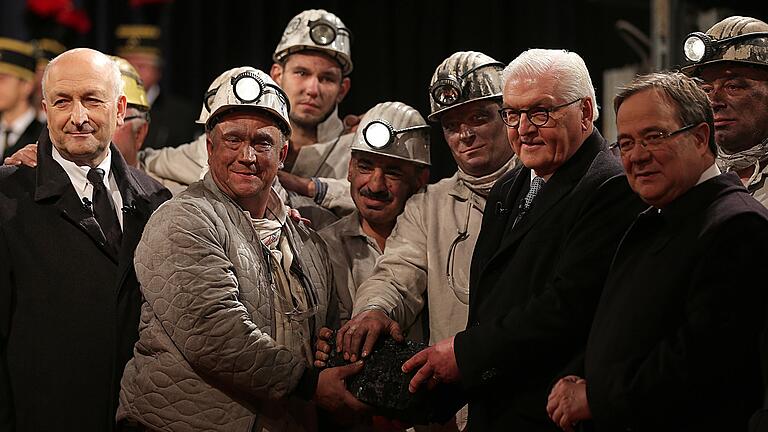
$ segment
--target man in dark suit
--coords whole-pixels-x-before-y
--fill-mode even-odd
[[[613,260],[590,333],[583,364],[584,378],[569,376],[555,384],[547,410],[563,429],[571,430],[574,422],[591,419],[596,431],[745,431],[751,414],[761,406],[763,396],[759,341],[765,322],[767,294],[764,285],[755,279],[754,269],[762,268],[768,252],[768,211],[748,193],[735,173],[721,174],[715,163],[716,152],[713,113],[705,94],[693,80],[679,73],[660,73],[639,77],[616,96],[614,104],[617,114],[618,146],[630,186],[650,207],[639,215],[625,234]]]
[[[471,266],[468,329],[417,354],[403,366],[407,372],[421,366],[411,383],[412,391],[426,381],[460,382],[469,397],[469,429],[542,431],[557,429],[545,414],[546,397],[554,375],[583,349],[611,257],[622,233],[641,207],[621,175],[621,166],[592,122],[598,117],[594,90],[586,66],[577,54],[561,50],[532,49],[520,54],[504,71],[505,83],[501,115],[507,126],[510,143],[524,165],[499,179],[489,196]]]
[[[36,119],[36,109],[31,104],[31,99],[35,86],[35,66],[34,47],[26,42],[7,38],[0,38],[0,156],[9,156],[26,144],[35,142],[43,129],[45,125]]]
[[[140,293],[133,267],[134,250],[150,213],[171,195],[168,191],[139,171],[127,166],[116,147],[109,142],[116,127],[123,123],[126,107],[118,66],[99,51],[79,49],[66,52],[49,63],[44,78],[44,104],[48,119],[48,130],[39,139],[37,167],[3,167],[0,173],[0,431],[71,430],[100,432],[113,430],[120,379],[138,336]]]

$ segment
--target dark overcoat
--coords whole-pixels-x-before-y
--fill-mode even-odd
[[[27,127],[12,146],[6,148],[2,156],[3,159],[12,155],[19,150],[27,145],[36,143],[42,131],[46,128],[46,124],[40,121],[35,118]]]
[[[51,156],[51,144],[47,131],[40,137],[37,167],[3,167],[0,176],[0,431],[86,431],[101,432],[112,431],[121,375],[138,337],[138,320],[140,308],[140,293],[133,266],[134,250],[149,216],[171,193],[141,172],[127,166],[116,147],[112,144],[112,169],[123,200],[123,236],[118,257],[109,252],[102,233],[89,208],[82,204],[65,171]]]
[[[750,196],[735,174],[729,173],[712,178],[689,190],[661,211],[652,208],[640,214],[622,240],[608,276],[589,338],[584,363],[588,397],[596,431],[746,431],[750,415],[762,406],[763,384],[761,376],[760,339],[766,320],[765,260],[768,255],[768,210]]]
[[[496,183],[488,198],[482,226],[471,264],[469,321],[467,329],[455,337],[455,353],[463,385],[469,396],[469,428],[474,431],[558,431],[546,414],[547,397],[553,379],[563,367],[583,350],[611,259],[622,234],[644,206],[628,186],[618,159],[612,154],[602,136],[595,130],[568,161],[557,170],[541,189],[527,215],[512,229],[518,205],[527,192],[532,171],[522,167],[507,174]]]

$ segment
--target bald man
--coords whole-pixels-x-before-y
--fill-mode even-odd
[[[115,413],[121,375],[137,337],[140,294],[132,263],[134,250],[149,216],[171,194],[148,176],[127,165],[111,141],[115,129],[124,122],[126,103],[118,66],[104,54],[85,48],[65,52],[49,63],[43,78],[44,107],[48,118],[47,130],[39,137],[37,167],[0,167],[0,431],[114,431]]]

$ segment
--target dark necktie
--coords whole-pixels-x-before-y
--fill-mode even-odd
[[[105,171],[99,168],[91,168],[87,175],[87,179],[93,186],[93,210],[94,216],[99,224],[110,247],[116,252],[119,248],[122,234],[114,205],[104,183],[104,179]]]
[[[11,147],[10,138],[12,131],[11,129],[7,129],[5,132],[4,139],[4,151],[8,151]]]
[[[528,192],[520,204],[518,215],[517,215],[513,224],[513,227],[519,223],[530,209],[533,201],[536,196],[540,190],[544,182],[543,177],[535,176],[531,181],[530,187]]]

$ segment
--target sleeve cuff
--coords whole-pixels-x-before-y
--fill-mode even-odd
[[[328,184],[315,177],[311,177],[310,180],[314,183],[315,187],[315,194],[313,198],[314,202],[319,205],[322,203],[328,191]]]

